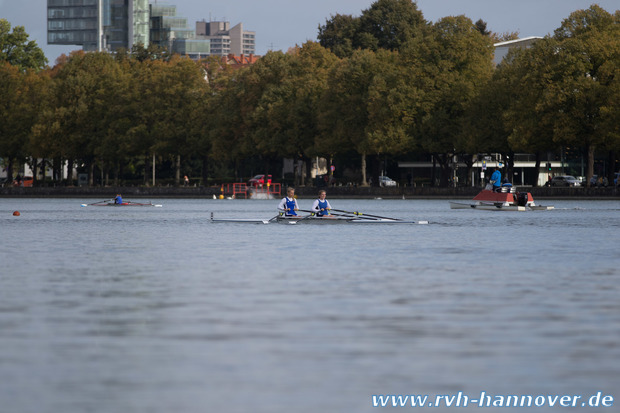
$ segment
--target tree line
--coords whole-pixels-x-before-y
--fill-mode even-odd
[[[318,28],[318,41],[309,41],[286,52],[269,52],[253,65],[236,70],[216,56],[197,62],[152,47],[114,53],[74,52],[61,58],[50,68],[19,27],[12,34],[7,21],[0,19],[0,156],[10,177],[16,164],[29,161],[33,169],[51,167],[57,180],[64,163],[89,173],[91,184],[120,184],[131,178],[148,183],[156,156],[160,174],[164,174],[179,186],[182,174],[200,178],[204,184],[215,178],[241,179],[251,174],[278,171],[283,158],[291,158],[306,166],[306,176],[315,157],[325,157],[338,166],[338,172],[348,167],[360,171],[360,182],[377,182],[383,160],[431,158],[440,169],[439,185],[448,185],[455,155],[471,169],[476,154],[500,153],[510,172],[516,151],[536,154],[537,166],[566,147],[585,154],[588,182],[594,171],[594,153],[608,152],[613,167],[620,144],[620,10],[612,14],[596,5],[571,13],[556,31],[525,49],[514,48],[497,68],[493,62],[494,42],[516,38],[514,32],[500,35],[486,31],[486,23],[454,15],[429,23],[411,0],[378,0],[358,17],[334,15]],[[299,184],[302,176],[298,170],[293,178]]]

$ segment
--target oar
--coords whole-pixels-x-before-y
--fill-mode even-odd
[[[308,210],[304,210],[300,209],[297,211],[305,212],[314,215],[318,215],[320,211]],[[329,209],[324,211],[330,213],[322,216],[323,217],[325,217],[329,215],[340,216],[342,215],[337,214],[333,214],[330,212],[334,210]]]
[[[300,222],[310,218],[316,215],[313,212],[308,215],[298,220],[291,220],[287,223],[292,224],[296,224]]]
[[[268,220],[263,220],[263,223],[266,224],[267,224],[274,221],[280,216],[281,216],[281,213],[279,213],[279,214]]]
[[[385,219],[397,221],[400,221],[401,219],[380,216],[368,214],[364,214],[360,212],[355,211],[355,212],[333,209],[333,211],[335,211],[353,215],[358,216],[361,218],[376,219]]]
[[[109,200],[105,200],[101,201],[88,204],[81,204],[81,207],[84,207],[95,204],[107,202],[112,200],[110,198]]]

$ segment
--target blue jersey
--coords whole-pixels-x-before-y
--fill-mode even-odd
[[[494,187],[500,187],[501,185],[501,173],[499,170],[495,170],[492,175],[491,178],[492,181],[494,181],[493,184]]]
[[[123,202],[122,198],[119,194],[115,199],[115,204],[122,204]]]
[[[317,213],[318,216],[325,216],[330,215],[328,209],[330,209],[330,206],[327,200],[323,200],[322,202],[319,198],[318,202],[318,206],[319,210]]]
[[[297,209],[297,204],[295,198],[291,199],[287,197],[286,198],[286,206],[287,212],[286,210],[286,215],[297,216],[297,214],[295,211],[296,207]]]

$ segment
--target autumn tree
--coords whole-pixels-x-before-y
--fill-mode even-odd
[[[22,163],[27,162],[29,155],[29,140],[32,129],[38,120],[42,103],[41,97],[46,86],[46,77],[40,76],[30,69],[23,70],[6,62],[0,62],[0,157],[5,159],[8,178],[12,178],[15,162]]]

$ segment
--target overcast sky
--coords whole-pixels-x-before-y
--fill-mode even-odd
[[[206,0],[160,0],[156,2],[177,5],[177,15],[188,18],[188,23],[193,27],[197,20],[227,20],[233,25],[242,22],[245,30],[256,31],[256,54],[263,55],[269,50],[284,50],[309,40],[316,40],[318,26],[335,14],[349,14],[358,16],[372,4],[374,0],[223,0],[210,2]],[[580,0],[417,0],[418,6],[426,19],[434,22],[444,16],[463,14],[475,21],[481,18],[487,22],[490,30],[500,33],[518,31],[522,37],[533,36],[543,36],[553,32],[572,11],[587,8],[595,2],[612,14],[620,5],[620,0],[601,0],[597,2]],[[80,48],[76,46],[47,46],[46,23],[46,12],[47,0],[0,0],[0,18],[5,18],[14,26],[23,25],[31,38],[43,49],[52,66],[59,54]]]

